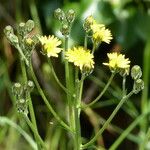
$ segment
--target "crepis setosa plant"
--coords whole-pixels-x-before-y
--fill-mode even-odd
[[[75,18],[75,11],[71,9],[65,13],[62,9],[59,8],[55,10],[54,15],[57,20],[60,21],[61,25],[60,31],[64,37],[64,48],[60,47],[63,42],[54,35],[44,36],[36,35],[29,37],[30,33],[34,27],[34,22],[31,20],[29,20],[25,23],[20,23],[17,29],[17,34],[16,36],[13,29],[11,26],[7,26],[4,30],[4,32],[8,40],[18,51],[20,55],[21,61],[24,61],[27,66],[31,67],[31,73],[34,81],[38,90],[46,105],[57,121],[67,130],[71,132],[72,138],[74,142],[73,146],[75,150],[85,149],[94,143],[98,137],[107,127],[123,104],[131,95],[136,94],[141,91],[144,87],[144,83],[141,78],[142,74],[141,68],[136,65],[132,67],[131,72],[131,76],[134,82],[133,85],[133,89],[127,94],[126,86],[125,85],[126,81],[126,77],[130,75],[130,60],[123,55],[115,52],[111,53],[108,53],[108,57],[109,61],[102,64],[108,66],[112,74],[106,85],[95,100],[88,104],[82,103],[83,84],[87,76],[91,74],[94,69],[94,53],[97,47],[103,42],[109,44],[113,38],[110,30],[103,24],[97,23],[93,16],[89,16],[85,19],[83,24],[83,28],[85,32],[85,37],[84,46],[75,46],[71,48],[68,48],[69,35],[72,29],[72,25]],[[114,77],[118,72],[123,78],[123,86],[122,98],[113,112],[104,124],[90,141],[86,143],[84,143],[81,136],[80,117],[81,111],[94,104],[99,100],[108,88],[112,81]],[[58,115],[59,112],[55,112],[50,103],[47,99],[34,74],[30,63],[32,51],[34,50],[37,43],[40,43],[42,48],[42,53],[48,57],[48,60],[57,83],[59,84],[62,89],[66,92],[68,113],[67,113],[68,123],[65,123]],[[16,98],[17,103],[17,107],[20,112],[24,112],[27,116],[28,108],[28,97],[34,84],[30,81],[26,81],[24,84],[20,83],[15,83],[13,87],[13,92]],[[65,86],[61,83],[56,74],[50,59],[53,57],[59,58],[58,57],[62,51],[64,55],[64,59],[66,84]],[[91,39],[93,46],[92,50],[87,48],[87,38]],[[72,75],[70,72],[72,68],[76,74]],[[39,143],[44,147],[42,142]],[[82,76],[79,78],[79,74]]]

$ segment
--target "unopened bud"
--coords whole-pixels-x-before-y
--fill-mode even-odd
[[[92,17],[94,16],[88,16],[85,20],[83,26],[86,32],[89,32],[91,29],[91,25],[92,25],[96,22],[94,18]]]
[[[21,22],[18,27],[18,31],[19,35],[23,36],[22,37],[26,34],[25,27],[25,23]]]
[[[19,41],[17,36],[11,33],[7,36],[7,38],[12,45],[16,46],[17,45]]]
[[[135,80],[140,79],[142,75],[142,72],[140,66],[136,65],[132,67],[131,72],[131,77]]]
[[[142,90],[144,89],[144,83],[142,79],[138,79],[136,80],[135,80],[133,88],[135,94],[136,94]]]
[[[63,24],[61,30],[62,35],[69,35],[70,31],[70,29],[68,25],[67,24]]]
[[[59,21],[63,21],[65,19],[65,15],[63,11],[64,10],[62,10],[59,8],[55,10],[54,13],[55,18],[59,20]]]
[[[66,14],[66,18],[68,22],[68,23],[72,23],[74,21],[75,17],[75,11],[72,9],[68,10],[68,12]]]
[[[32,20],[28,20],[25,25],[26,30],[28,33],[32,31],[35,25],[34,26],[34,21]]]
[[[6,36],[10,34],[11,32],[13,34],[14,33],[13,28],[9,25],[4,28],[4,32]]]
[[[16,96],[21,95],[22,91],[22,87],[20,83],[15,83],[12,88],[13,94]]]
[[[34,87],[34,83],[32,81],[28,81],[27,84],[27,89],[31,92],[32,91]]]

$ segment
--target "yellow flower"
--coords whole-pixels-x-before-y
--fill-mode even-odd
[[[57,47],[61,44],[61,42],[56,36],[55,38],[52,34],[52,36],[47,36],[49,37],[43,36],[39,37],[39,39],[41,43],[41,44],[43,47],[43,52],[47,54],[48,57],[52,57],[50,56],[54,57],[58,57],[58,53],[60,53],[62,49],[62,48]]]
[[[113,38],[112,37],[111,31],[108,29],[106,29],[104,24],[100,24],[94,23],[96,24],[91,25],[91,28],[93,32],[93,35],[92,35],[94,42],[98,43],[101,42],[106,42],[108,45]]]
[[[125,58],[125,55],[119,54],[118,55],[115,51],[114,53],[109,53],[107,54],[109,59],[109,62],[107,63],[102,63],[105,65],[109,66],[111,70],[122,69],[128,69],[130,66],[130,62],[128,58]]]
[[[80,46],[78,47],[74,47],[74,48],[67,51],[66,54],[66,59],[70,62],[74,63],[75,66],[79,67],[82,72],[84,69],[90,70],[94,68],[94,63],[93,58],[94,58],[93,54],[91,54],[89,50],[83,49],[85,48]]]

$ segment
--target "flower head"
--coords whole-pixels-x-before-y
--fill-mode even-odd
[[[107,63],[102,63],[105,65],[109,66],[112,71],[116,71],[118,69],[125,69],[125,70],[129,68],[130,66],[130,62],[128,58],[125,58],[125,55],[119,54],[115,52],[113,53],[109,53],[107,54],[109,59],[109,62]]]
[[[74,47],[74,48],[67,51],[66,54],[66,59],[70,62],[74,63],[74,65],[79,67],[82,72],[84,69],[90,70],[94,68],[94,63],[93,58],[94,58],[93,54],[91,54],[89,50],[83,49],[85,48],[80,46],[78,47]]]
[[[52,36],[47,36],[49,37],[43,36],[39,37],[39,39],[41,43],[41,44],[43,47],[43,52],[47,54],[48,57],[52,57],[50,56],[54,57],[58,57],[58,53],[61,52],[62,48],[57,47],[61,44],[61,42],[56,36],[55,38],[52,34]]]
[[[104,24],[100,24],[94,23],[95,24],[91,25],[91,28],[93,33],[92,38],[93,36],[93,41],[97,43],[101,42],[105,42],[109,44],[112,39],[112,35],[110,30],[108,29],[106,29]]]

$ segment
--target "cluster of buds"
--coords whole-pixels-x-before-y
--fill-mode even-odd
[[[28,114],[28,98],[30,93],[33,89],[34,87],[34,83],[32,81],[28,81],[27,83],[23,85],[20,83],[14,83],[13,88],[12,86],[12,91],[14,95],[16,98],[16,105],[18,113],[22,113],[26,115]]]
[[[136,94],[142,90],[144,89],[144,83],[142,79],[141,80],[142,74],[142,72],[140,66],[136,65],[132,67],[131,72],[131,76],[134,81],[133,90],[135,94]]]
[[[35,47],[35,46],[38,41],[38,39],[36,35],[31,35],[31,32],[34,28],[34,22],[31,20],[29,20],[25,23],[21,22],[17,28],[17,35],[14,34],[14,31],[12,27],[10,26],[6,26],[4,30],[4,32],[6,36],[6,37],[10,43],[11,44],[17,49],[21,56],[22,60],[24,60],[28,66],[29,63],[28,63],[31,56],[31,52]]]
[[[59,8],[55,10],[54,14],[55,18],[59,20],[61,23],[61,30],[60,30],[62,34],[62,35],[67,36],[68,36],[70,32],[71,26],[75,18],[75,11],[72,9],[68,10],[66,13],[62,10]]]

